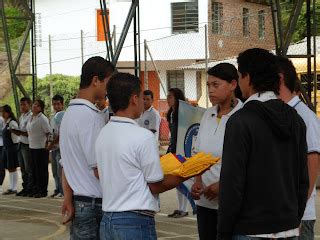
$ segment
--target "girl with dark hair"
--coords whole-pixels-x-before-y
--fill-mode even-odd
[[[3,162],[4,166],[9,172],[10,181],[9,182],[9,187],[7,191],[3,193],[3,195],[16,194],[17,192],[17,182],[18,178],[16,168],[19,166],[18,161],[18,136],[11,132],[11,129],[18,129],[18,124],[13,112],[9,105],[2,106],[2,116],[4,120],[4,126],[2,130],[3,144],[4,145],[3,150]]]
[[[48,118],[43,114],[45,105],[42,100],[36,100],[32,106],[32,116],[30,120],[27,125],[27,130],[32,163],[33,188],[28,196],[38,198],[45,197],[47,196],[48,178],[48,163],[49,153],[46,148],[47,144],[47,140],[50,132],[50,127]]]
[[[214,105],[205,112],[202,118],[194,150],[196,152],[206,152],[218,157],[222,157],[222,154],[226,124],[230,116],[242,107],[242,102],[236,96],[238,90],[238,75],[237,70],[233,65],[226,63],[221,63],[208,70],[208,80],[207,84],[210,102]],[[196,200],[197,208],[197,213],[198,229],[200,240],[212,240],[216,239],[217,231],[218,196],[219,190],[219,183],[221,166],[221,162],[220,162],[202,175],[195,178],[195,182],[192,188],[192,197]]]
[[[187,100],[186,99],[183,92],[178,88],[171,88],[168,93],[167,100],[169,106],[169,110],[167,114],[167,121],[169,122],[170,134],[170,141],[167,153],[171,152],[172,153],[176,153],[177,142],[178,122],[178,118],[179,100],[183,101]],[[177,191],[178,209],[176,210],[172,213],[168,215],[168,217],[179,218],[184,217],[188,215],[187,208],[188,199],[187,199],[179,189],[180,186],[178,186]],[[193,201],[192,199],[189,200]]]
[[[171,88],[169,91],[167,98],[167,101],[170,108],[167,114],[167,121],[169,122],[170,134],[170,141],[167,153],[171,152],[172,153],[176,153],[177,132],[178,128],[178,116],[179,100],[185,101],[185,97],[183,92],[180,89],[176,88]]]

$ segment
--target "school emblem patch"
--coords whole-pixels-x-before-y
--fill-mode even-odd
[[[192,152],[195,146],[195,144],[199,129],[200,125],[201,124],[198,123],[191,125],[188,129],[185,136],[184,141],[184,149],[185,157],[191,157]]]

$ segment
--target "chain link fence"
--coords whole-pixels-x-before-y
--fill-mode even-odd
[[[219,3],[214,3],[209,11],[208,22],[199,23],[185,21],[181,27],[167,27],[141,30],[140,57],[141,55],[140,76],[144,89],[153,90],[155,100],[154,105],[161,115],[160,144],[162,154],[166,151],[170,136],[168,124],[166,118],[168,107],[166,100],[168,89],[176,87],[181,89],[190,103],[197,106],[205,108],[210,107],[206,86],[208,69],[221,62],[228,62],[236,66],[236,58],[239,53],[249,48],[258,47],[274,51],[274,33],[270,7],[257,4],[257,7],[248,9],[244,7],[240,10],[235,5],[232,9],[232,3],[226,3],[222,6],[232,12],[224,11]],[[89,58],[98,55],[106,58],[106,44],[103,37],[96,29],[91,31],[79,31],[72,33],[46,36],[42,35],[37,42],[37,71],[40,78],[53,74],[61,74],[75,76],[79,76],[82,64]],[[133,73],[132,66],[134,68],[133,33],[129,32],[117,64],[120,70]],[[306,40],[289,47],[288,54],[306,54]],[[294,60],[300,77],[305,78],[307,65],[305,61],[299,65],[297,60]],[[114,49],[120,37],[121,29],[113,28],[112,40]],[[58,94],[55,88],[55,83],[53,83],[52,94]]]

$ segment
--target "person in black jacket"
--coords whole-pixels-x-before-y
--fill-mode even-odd
[[[306,126],[295,110],[277,98],[279,87],[279,77],[276,64],[276,57],[265,49],[248,49],[240,54],[238,58],[239,84],[244,98],[247,99],[242,108],[230,117],[226,127],[222,159],[222,165],[220,183],[218,221],[218,239],[233,239],[242,240],[256,238],[288,238],[295,239],[299,234],[299,226],[305,209],[309,184],[307,162]]]

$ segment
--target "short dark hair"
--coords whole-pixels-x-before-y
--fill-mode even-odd
[[[42,100],[38,99],[33,102],[38,102],[41,109],[41,112],[44,113],[45,107],[45,102]]]
[[[146,90],[142,93],[146,96],[151,96],[152,100],[154,97],[154,95],[152,91],[150,90]]]
[[[20,100],[20,102],[27,102],[30,106],[31,102],[31,99],[28,97],[22,97]]]
[[[103,81],[106,77],[112,75],[112,74],[115,70],[115,68],[112,63],[99,56],[89,58],[83,65],[82,68],[80,84],[80,89],[84,89],[90,86],[91,83],[94,76],[97,76],[99,80]]]
[[[112,109],[114,113],[118,112],[119,110],[123,110],[127,109],[129,105],[130,97],[134,94],[140,95],[141,93],[141,82],[138,77],[128,73],[118,73],[114,75],[113,75],[109,81],[107,85],[107,92],[109,101]]]
[[[52,101],[60,101],[61,105],[62,104],[64,103],[64,99],[63,96],[59,95],[58,93],[57,95],[53,96]]]
[[[299,85],[297,81],[298,81],[296,70],[291,60],[290,60],[286,57],[281,56],[277,56],[277,64],[279,72],[280,74],[281,72],[284,76],[284,83],[287,88],[292,92],[296,91]]]
[[[279,84],[280,86],[278,70],[276,63],[276,56],[268,51],[264,49],[258,48],[252,48],[240,53],[237,59],[239,72],[244,76],[249,75],[250,77],[250,83],[257,92],[273,91],[278,94],[279,92]]]

